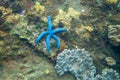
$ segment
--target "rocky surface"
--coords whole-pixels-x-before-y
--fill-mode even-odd
[[[29,47],[25,46],[25,42],[21,42],[21,41],[17,36],[13,36],[7,35],[8,36],[0,37],[0,59],[3,59],[11,56],[12,57],[20,55],[23,55],[27,50],[28,48]],[[24,47],[24,48],[23,49],[23,47]],[[19,51],[18,52],[18,50],[19,50]]]
[[[3,56],[4,61],[2,61],[2,65],[0,67],[0,80],[17,80],[15,79],[20,80],[67,80],[69,76],[70,79],[68,80],[75,80],[74,77],[69,74],[66,75],[62,77],[59,77],[56,72],[54,68],[54,65],[52,61],[41,55],[43,53],[39,52],[39,54],[35,54],[37,53],[33,50],[35,49],[30,48],[28,43],[27,43],[23,41],[22,40],[22,44],[20,40],[18,40],[20,39],[14,36],[10,36],[12,37],[5,37],[10,39],[9,40],[5,39],[9,42],[6,42],[6,46],[4,45],[3,44],[1,48],[5,49],[7,50],[0,50],[4,52],[5,56]],[[46,70],[49,70],[49,74],[46,73]],[[5,47],[7,48],[2,48]],[[11,40],[13,41],[10,41]]]
[[[28,25],[28,23],[26,19],[26,17],[22,17],[20,20],[20,21],[10,32],[11,35],[18,35],[21,39],[25,39],[33,46],[35,47],[33,48],[37,48],[36,49],[41,51],[44,52],[45,55],[49,55],[49,54],[46,49],[46,45],[45,40],[46,42],[46,37],[42,39],[39,43],[40,44],[36,44],[36,42],[35,41],[39,34],[46,30],[47,30],[47,23],[44,22],[43,24],[42,22],[40,26],[34,25]],[[58,49],[53,46],[55,45],[54,42],[56,41],[52,40],[51,39],[51,44],[52,50],[51,48],[52,53],[55,53]]]
[[[44,57],[39,57],[41,56],[36,55],[30,51],[28,52],[31,52],[27,54],[25,53],[27,56],[25,57],[20,58],[22,59],[18,58],[21,56],[17,56],[16,59],[4,61],[2,67],[0,67],[0,80],[17,80],[15,79],[20,80],[67,80],[69,76],[70,79],[68,80],[75,80],[74,77],[69,74],[66,75],[62,77],[59,77],[56,73],[55,68],[54,70],[54,65]],[[45,72],[47,68],[49,70],[49,74],[46,74]]]

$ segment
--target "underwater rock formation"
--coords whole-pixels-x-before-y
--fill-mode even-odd
[[[0,80],[68,80],[68,78],[70,78],[69,80],[75,80],[75,78],[74,77],[70,75],[66,75],[63,77],[61,77],[57,76],[56,72],[54,68],[54,65],[50,62],[45,57],[36,55],[34,51],[31,50],[31,48],[26,48],[28,49],[25,49],[25,53],[23,50],[23,55],[26,57],[19,56],[21,55],[16,56],[16,59],[15,56],[14,57],[15,59],[8,59],[7,61],[3,61],[3,66],[5,67],[0,67]],[[46,70],[49,70],[49,74],[46,74]],[[20,46],[23,47],[25,48],[26,47],[23,45]],[[19,49],[18,52],[22,50],[23,49]],[[14,51],[13,53],[15,53]]]
[[[21,19],[20,17],[20,21],[17,25],[16,24],[14,28],[12,28],[12,30],[10,32],[11,35],[17,35],[21,38],[27,40],[28,40],[28,41],[31,45],[35,46],[36,49],[41,50],[45,47],[45,44],[43,43],[41,43],[37,45],[35,44],[35,40],[39,34],[40,33],[43,31],[44,31],[45,27],[41,27],[44,25],[40,24],[42,25],[38,27],[39,26],[33,25],[28,25],[28,21],[27,23],[26,18],[22,17]]]
[[[26,53],[28,48],[25,44],[25,42],[21,42],[19,38],[14,36],[10,36],[6,34],[8,33],[3,33],[2,37],[0,34],[0,59],[1,61],[7,58],[11,58],[9,57],[15,58],[16,56],[25,55],[25,51]],[[23,47],[24,45],[24,49]],[[10,40],[7,40],[8,39]]]
[[[108,38],[110,39],[110,43],[114,46],[119,46],[120,44],[120,25],[110,25],[108,28]]]
[[[96,71],[96,67],[94,66],[92,58],[91,59],[89,52],[84,49],[77,49],[69,50],[65,49],[64,51],[59,54],[58,53],[55,69],[56,69],[58,74],[61,76],[66,72],[70,72],[71,73],[75,76],[77,80],[120,80],[119,75],[117,72],[112,69],[104,69],[101,76],[99,74],[96,76],[95,77]]]
[[[46,49],[46,45],[45,41],[43,41],[38,44],[35,43],[35,40],[38,36],[40,32],[41,34],[44,30],[45,31],[46,28],[48,28],[44,26],[47,26],[47,23],[43,22],[43,19],[40,24],[41,25],[29,25],[26,19],[26,17],[21,17],[20,20],[20,22],[14,26],[15,27],[11,29],[10,34],[13,35],[17,35],[22,39],[27,40],[33,47],[34,45],[34,48],[40,51],[44,52],[44,54],[48,55],[50,55],[46,53],[48,53]],[[50,51],[53,52],[54,55],[55,50],[56,52],[57,49],[53,46],[55,45],[52,45],[54,41],[55,40],[51,40],[51,47],[52,47],[54,48]],[[51,55],[52,55],[52,53],[50,54]]]

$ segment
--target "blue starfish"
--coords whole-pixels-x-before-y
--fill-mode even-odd
[[[60,39],[54,34],[67,31],[65,28],[58,28],[54,30],[52,30],[52,23],[51,18],[52,17],[48,16],[48,30],[43,32],[39,35],[38,36],[36,40],[36,44],[37,43],[46,35],[47,35],[46,42],[47,51],[50,52],[50,39],[52,38],[56,41],[58,49],[59,47],[60,49]]]

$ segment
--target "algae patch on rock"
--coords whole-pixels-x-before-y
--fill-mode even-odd
[[[35,53],[31,51],[29,51],[29,53],[25,56],[27,57],[18,58],[20,59],[15,59],[7,61],[4,61],[3,63],[3,67],[0,67],[0,69],[3,69],[1,70],[0,71],[0,80],[17,80],[15,79],[20,80],[67,80],[69,77],[69,80],[75,80],[74,77],[69,74],[66,75],[62,77],[59,77],[56,73],[55,68],[54,70],[54,65],[44,57],[42,56],[35,55]],[[46,69],[50,70],[49,71],[49,74],[46,74]]]

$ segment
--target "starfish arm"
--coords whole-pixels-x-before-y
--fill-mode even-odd
[[[60,40],[56,35],[52,35],[52,38],[56,41],[58,49],[59,47],[60,49]]]
[[[52,23],[51,18],[52,17],[48,16],[48,31],[51,31],[52,29]]]
[[[61,32],[63,32],[68,31],[64,28],[59,28],[54,30],[53,29],[53,34]]]
[[[46,41],[46,43],[47,51],[50,52],[50,43],[51,35],[48,35]]]
[[[37,43],[47,34],[49,33],[45,31],[41,33],[41,35],[40,33],[36,39],[36,43]]]

